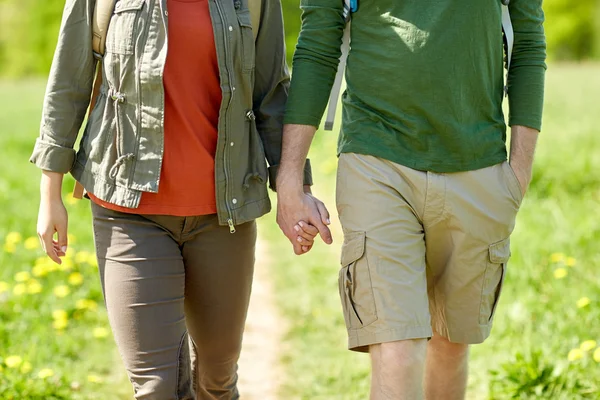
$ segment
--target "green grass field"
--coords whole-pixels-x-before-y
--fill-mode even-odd
[[[600,65],[552,65],[548,74],[546,113],[532,185],[519,214],[513,242],[513,255],[491,340],[473,349],[469,399],[600,399],[600,351],[592,340],[600,342],[600,142],[595,123],[600,113]],[[44,82],[36,81],[0,82],[0,146],[6,167],[0,172],[0,314],[0,399],[126,399],[132,396],[110,335],[95,264],[90,255],[93,248],[88,202],[72,202],[67,195],[74,182],[69,178],[65,184],[72,252],[65,269],[54,269],[43,258],[34,238],[38,200],[39,170],[27,163],[38,129]],[[342,240],[339,225],[334,221],[335,244],[330,247],[320,244],[307,256],[295,257],[287,240],[279,233],[272,214],[261,220],[261,235],[269,244],[272,276],[275,284],[277,302],[287,328],[282,361],[286,375],[280,399],[366,399],[369,388],[368,357],[346,351],[346,335],[337,292],[339,247]],[[336,134],[321,132],[310,154],[316,178],[315,194],[323,199],[335,216],[334,194]]]

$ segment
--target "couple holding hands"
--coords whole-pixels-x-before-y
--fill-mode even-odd
[[[339,60],[345,21],[342,0],[302,0],[302,27],[295,53],[291,85],[286,62],[281,1],[262,0],[259,29],[254,32],[247,0],[118,0],[107,34],[100,92],[92,108],[77,151],[73,150],[90,103],[96,64],[92,49],[92,16],[96,0],[67,0],[45,98],[40,133],[30,160],[43,170],[38,232],[46,253],[59,264],[67,249],[67,213],[61,198],[63,174],[70,172],[83,185],[91,202],[99,270],[111,327],[137,399],[237,399],[237,365],[252,282],[257,218],[270,211],[267,183],[278,194],[278,223],[298,254],[310,252],[317,234],[331,244],[328,209],[309,192],[313,174],[306,156],[327,104]],[[501,1],[469,0],[407,1],[363,1],[352,15],[351,45],[346,72],[347,88],[343,96],[343,118],[338,146],[337,209],[344,233],[338,284],[351,350],[369,352],[372,362],[371,399],[464,399],[469,345],[483,342],[488,337],[510,258],[510,235],[531,175],[534,149],[541,125],[545,64],[542,0],[512,0],[508,6],[513,20],[515,43],[508,75],[509,121],[512,130],[509,163],[503,109],[504,81]]]

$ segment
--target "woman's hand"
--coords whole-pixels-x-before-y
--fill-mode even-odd
[[[314,239],[319,232],[317,228],[301,220],[299,223],[294,226],[294,230],[298,233],[297,240],[302,246],[302,252],[306,253],[311,250],[314,244]]]
[[[42,247],[46,254],[55,262],[61,264],[62,262],[60,258],[66,254],[68,243],[67,237],[68,217],[67,212],[62,200],[61,191],[63,178],[63,174],[49,171],[43,171],[40,188],[40,205],[37,226],[37,232],[41,242]],[[57,240],[54,239],[54,233],[57,233]]]

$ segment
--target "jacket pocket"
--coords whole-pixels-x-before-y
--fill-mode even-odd
[[[255,46],[250,13],[248,9],[237,11],[237,17],[240,28],[241,42],[241,53],[243,69],[244,72],[250,72],[254,69],[255,63]]]
[[[110,22],[108,29],[106,43],[106,51],[111,53],[128,55],[134,53],[134,36],[137,28],[140,12],[147,0],[119,0],[116,4]]]
[[[482,285],[482,293],[480,307],[479,325],[485,325],[490,324],[494,316],[496,310],[503,285],[506,273],[507,264],[510,257],[510,237],[493,244],[488,247],[488,258]]]
[[[358,329],[369,325],[378,319],[372,284],[370,266],[367,258],[365,254],[366,238],[366,232],[350,232],[345,235],[344,243],[342,247],[341,262],[342,267],[339,273],[339,289],[346,325],[348,329]]]
[[[262,140],[256,127],[254,111],[248,110],[245,117],[249,126],[250,140],[250,144],[248,165],[249,173],[246,178],[243,187],[248,188],[249,183],[249,178],[256,179],[263,187],[266,183],[268,178],[268,171],[266,163],[266,158]]]

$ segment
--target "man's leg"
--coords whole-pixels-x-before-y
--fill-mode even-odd
[[[337,201],[338,211],[344,232],[339,279],[339,287],[349,338],[349,348],[356,351],[371,352],[373,364],[372,399],[403,399],[418,400],[422,398],[422,379],[425,363],[426,339],[432,336],[428,302],[425,263],[425,244],[419,212],[424,208],[426,173],[402,168],[392,163],[375,157],[352,154],[342,154],[339,163],[337,189]]]
[[[400,400],[414,400],[423,398],[422,384],[425,361],[426,339],[416,339],[382,343],[369,346],[372,365],[371,400],[385,400],[389,399]]]
[[[431,179],[442,189],[445,214],[439,219],[431,221],[426,218],[424,222],[427,246],[428,286],[433,329],[436,333],[428,345],[425,387],[426,398],[430,400],[443,399],[465,399],[467,379],[468,344],[482,343],[490,333],[494,314],[500,295],[510,254],[509,237],[513,229],[520,201],[518,184],[507,162],[479,170],[452,174],[430,174]]]
[[[425,396],[426,400],[435,400],[439,399],[450,400],[460,400],[465,398],[468,373],[468,344],[452,343],[446,338],[434,333],[433,337],[429,342],[427,346],[426,371]]]

